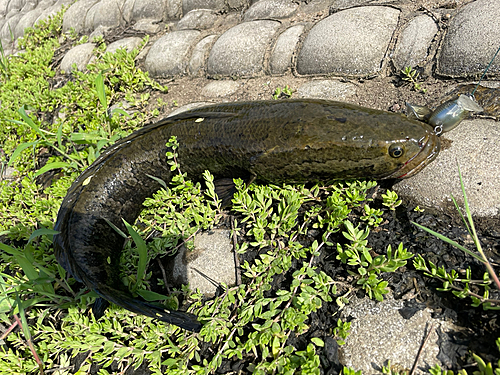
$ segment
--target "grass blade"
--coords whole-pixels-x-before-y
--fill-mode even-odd
[[[145,174],[149,177],[157,182],[165,189],[167,189],[167,185],[163,179],[153,176],[149,174]]]
[[[46,228],[40,228],[42,229],[35,230],[30,236],[28,240],[28,244],[32,242],[31,241],[38,237],[45,235],[52,235],[57,234],[60,232],[55,230]]]
[[[37,126],[31,117],[26,113],[26,112],[24,104],[21,108],[19,108],[18,112],[21,116],[25,124],[26,124],[32,128],[36,132],[41,136],[44,137],[44,136],[38,125]]]
[[[128,238],[126,234],[119,228],[106,218],[103,219],[119,234],[124,238],[126,239]]]
[[[137,247],[137,252],[139,256],[139,259],[137,273],[137,281],[134,290],[140,285],[144,276],[146,269],[148,257],[147,247],[145,242],[143,239],[132,226],[123,219],[122,219],[129,233]]]
[[[57,140],[59,148],[62,149],[62,126],[63,124],[62,121],[57,130],[56,136],[57,134]]]
[[[32,281],[38,278],[38,272],[28,260],[23,253],[16,249],[12,247],[2,243],[0,243],[0,249],[13,256],[14,256],[23,270],[23,271],[30,281]]]
[[[15,159],[27,148],[33,146],[33,147],[37,145],[40,142],[38,141],[35,141],[31,142],[26,142],[19,145],[13,153],[7,164],[7,167],[11,166]]]
[[[104,81],[103,76],[101,71],[97,76],[95,80],[95,85],[97,93],[98,98],[104,110],[107,111],[107,99],[105,91]]]
[[[34,177],[37,177],[42,174],[50,170],[63,168],[67,167],[71,167],[71,164],[70,164],[66,162],[55,162],[47,164],[41,168],[35,173]]]
[[[411,221],[413,224],[425,231],[435,236],[443,241],[448,243],[453,246],[465,252],[473,257],[482,263],[485,263],[485,260],[483,258],[454,241],[443,235],[423,226],[415,222]]]

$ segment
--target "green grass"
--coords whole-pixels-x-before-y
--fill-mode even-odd
[[[196,314],[205,325],[198,335],[112,306],[98,322],[88,312],[88,307],[97,297],[70,278],[54,259],[52,243],[53,227],[61,201],[72,182],[109,145],[155,118],[159,111],[146,111],[151,105],[148,90],[166,91],[135,66],[135,59],[139,51],[104,54],[105,45],[101,42],[95,52],[96,60],[85,73],[75,72],[68,81],[52,67],[54,53],[62,43],[78,44],[75,33],[61,34],[62,16],[61,12],[49,22],[29,31],[20,43],[26,52],[16,57],[0,57],[0,117],[1,171],[12,166],[15,175],[0,181],[0,320],[9,329],[0,339],[0,374],[24,374],[50,370],[62,374],[74,373],[70,366],[75,355],[82,361],[78,374],[88,373],[92,364],[100,364],[99,374],[108,374],[112,363],[122,370],[138,367],[145,363],[153,374],[207,374],[218,369],[224,359],[244,358],[252,365],[244,370],[258,374],[273,373],[319,373],[318,349],[325,344],[319,337],[312,337],[305,348],[299,349],[287,344],[289,337],[307,334],[311,315],[327,303],[345,304],[349,301],[337,289],[337,282],[316,267],[315,262],[325,248],[336,249],[338,258],[354,278],[348,293],[360,287],[373,298],[382,299],[388,284],[380,278],[381,273],[394,271],[403,266],[411,256],[402,245],[384,250],[367,248],[367,236],[381,221],[382,216],[400,204],[397,195],[388,191],[384,197],[384,210],[373,209],[368,193],[375,182],[344,182],[328,186],[250,185],[238,180],[231,213],[236,217],[233,231],[238,239],[238,254],[256,253],[256,258],[241,265],[243,284],[230,287],[222,284],[223,293],[207,301],[197,291],[175,290],[167,297],[152,290],[163,281],[154,279],[148,269],[148,260],[174,252],[181,243],[192,247],[195,233],[217,226],[225,215],[215,192],[212,175],[205,173],[203,183],[190,182],[178,167],[175,153],[167,155],[171,167],[179,172],[175,178],[144,203],[144,210],[137,222],[126,226],[133,241],[128,241],[121,260],[121,278],[130,289],[145,297],[160,300],[177,309],[182,294],[188,310]],[[348,334],[350,324],[338,320],[331,333],[342,346]],[[276,275],[286,275],[294,280],[284,288],[272,289]],[[331,241],[333,235],[345,237],[343,246]],[[144,240],[152,231],[160,234],[155,238]],[[204,355],[208,347],[213,354],[209,361]],[[359,220],[353,220],[353,210],[361,213]],[[110,105],[123,104],[111,112]],[[167,140],[174,147],[176,139]]]

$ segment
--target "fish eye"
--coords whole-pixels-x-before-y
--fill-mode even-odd
[[[389,148],[389,155],[394,158],[398,158],[402,156],[404,154],[404,150],[403,147],[399,144],[392,144]]]

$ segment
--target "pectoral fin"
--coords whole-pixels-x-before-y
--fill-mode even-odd
[[[232,178],[222,178],[214,181],[215,191],[217,195],[221,202],[222,207],[226,207],[230,205],[232,198],[236,191],[236,187]]]
[[[92,312],[96,320],[100,318],[104,315],[105,311],[110,304],[108,301],[103,298],[98,297],[100,298],[97,298],[92,306]]]
[[[214,181],[215,191],[219,199],[220,199],[222,208],[224,208],[231,205],[231,201],[233,197],[236,192],[236,186],[232,178],[222,178]],[[255,179],[255,176],[251,176],[253,177],[246,178],[246,186],[250,185]]]

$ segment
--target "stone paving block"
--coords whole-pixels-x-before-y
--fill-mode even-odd
[[[58,1],[54,1],[54,5],[56,5],[60,7],[64,6],[62,5],[66,5],[68,6],[73,3],[74,3],[75,0],[56,0]]]
[[[99,24],[89,35],[89,41],[94,41],[95,38],[104,38],[107,34],[111,33],[110,32],[113,28],[100,25]]]
[[[235,76],[251,76],[262,71],[264,56],[270,45],[271,41],[280,25],[279,21],[261,20],[242,23],[228,30],[217,40],[212,48],[208,61],[208,73],[212,75]]]
[[[43,11],[42,9],[34,9],[25,14],[24,15],[19,21],[15,28],[14,35],[16,39],[24,35],[24,32],[25,28],[34,26],[34,22],[36,21]]]
[[[100,6],[98,2],[97,3],[90,7],[86,14],[85,18],[85,22],[84,31],[88,33],[93,31],[94,29],[94,18],[96,14],[96,13]]]
[[[247,0],[227,0],[227,2],[229,9],[234,11],[235,10],[240,11],[248,7],[249,3],[249,1]]]
[[[438,30],[436,23],[429,16],[423,15],[412,19],[402,32],[400,36],[394,53],[393,62],[397,69],[400,70],[408,66],[415,67],[427,58],[427,52],[432,41]]]
[[[212,10],[204,9],[197,9],[189,12],[178,22],[177,27],[178,30],[184,30],[191,29],[202,30],[211,28],[217,20],[217,16]]]
[[[42,0],[38,2],[37,8],[46,9],[54,5],[55,1],[53,0]]]
[[[161,25],[159,24],[157,19],[141,19],[143,20],[139,20],[133,25],[133,29],[137,31],[141,31],[150,34],[154,34],[160,31],[161,31]]]
[[[212,297],[215,293],[219,284],[224,283],[230,286],[234,285],[236,281],[234,255],[230,238],[230,230],[214,230],[208,233],[203,233],[196,235],[194,242],[194,250],[190,251],[183,246],[179,251],[175,258],[173,268],[169,274],[171,274],[175,284],[189,284],[191,290],[199,289],[201,293]]]
[[[24,5],[24,1],[22,0],[10,0],[8,4],[7,10],[7,14],[9,14],[11,12],[19,12]]]
[[[135,2],[132,12],[132,20],[136,21],[144,18],[162,20],[166,5],[166,0],[141,0]]]
[[[270,60],[270,70],[271,74],[284,74],[292,65],[292,57],[300,36],[304,30],[304,25],[297,25],[287,29],[278,37],[272,54]]]
[[[45,8],[43,12],[35,22],[35,24],[42,20],[46,20],[50,17],[55,16],[61,9],[63,5],[67,5],[71,4],[74,0],[60,0],[56,2],[51,6]]]
[[[500,128],[497,122],[490,120],[476,119],[474,120],[464,120],[458,127],[442,136],[450,141],[450,147],[442,150],[436,159],[419,173],[417,178],[411,178],[397,183],[393,188],[400,196],[415,199],[422,205],[433,208],[440,207],[453,207],[450,195],[454,196],[463,208],[463,201],[457,167],[457,161],[460,166],[464,184],[467,190],[467,197],[473,216],[500,218],[500,191],[498,187],[498,176],[500,176],[500,153],[497,148],[500,143]],[[451,213],[457,214],[454,207]]]
[[[93,28],[94,30],[100,26],[111,28],[117,27],[124,24],[126,20],[122,19],[121,8],[123,6],[124,0],[102,0],[97,4],[97,8],[94,16],[93,23]]]
[[[4,49],[4,55],[7,56],[12,55],[16,52],[13,48],[12,43],[8,40],[2,39],[1,42]]]
[[[330,9],[331,13],[338,12],[338,11],[359,6],[365,4],[372,2],[372,0],[336,0],[332,5]]]
[[[142,41],[142,38],[136,37],[128,37],[116,41],[108,45],[106,49],[106,52],[114,53],[115,52],[120,48],[124,49],[128,52],[130,52],[135,48],[139,47]]]
[[[223,81],[214,81],[207,84],[202,90],[202,95],[209,97],[222,97],[230,95],[234,93],[239,89],[241,85],[239,82],[231,80],[225,80]]]
[[[95,44],[91,43],[87,43],[76,46],[69,50],[63,58],[60,66],[61,70],[69,74],[73,70],[71,65],[76,64],[78,70],[81,71],[85,70],[87,65],[91,59]]]
[[[443,367],[451,364],[441,362],[448,358],[450,354],[467,350],[466,346],[457,344],[456,337],[461,329],[443,318],[435,318],[436,311],[426,308],[424,304],[415,306],[403,300],[395,300],[389,294],[381,303],[367,298],[361,299],[354,297],[341,313],[342,320],[351,322],[351,329],[345,344],[338,349],[342,365],[354,368],[364,374],[380,374],[380,370],[387,360],[404,368],[412,368],[416,356],[430,328],[431,322],[436,328],[432,332],[422,348],[415,374],[421,374],[428,373],[422,370],[439,363]],[[403,318],[404,311],[415,310],[414,315]]]
[[[316,24],[310,31],[298,56],[297,65],[298,74],[326,74],[333,73],[350,76],[363,76],[377,73],[381,68],[381,64],[388,46],[398,22],[399,11],[393,8],[381,6],[368,6],[339,11]]]
[[[333,80],[316,80],[305,83],[297,89],[297,97],[302,98],[313,98],[333,100],[342,101],[346,101],[347,98],[352,97],[356,94],[356,85],[349,83],[344,83]]]
[[[175,20],[181,18],[182,14],[182,0],[165,0],[167,1],[167,5],[164,14],[164,20]]]
[[[198,42],[193,51],[189,64],[189,71],[191,74],[195,74],[205,67],[206,59],[208,55],[209,48],[217,37],[216,35],[209,35]]]
[[[5,16],[7,13],[8,3],[9,5],[9,0],[0,0],[0,16]]]
[[[12,40],[12,37],[14,33],[16,27],[19,21],[24,15],[22,13],[18,13],[7,19],[0,32],[0,38],[3,39],[8,40]]]
[[[438,56],[438,73],[453,77],[471,77],[480,75],[494,56],[500,40],[500,4],[498,0],[478,0],[464,6],[452,19],[443,43],[442,48]],[[488,71],[489,75],[495,74],[500,76],[500,59],[496,58]]]
[[[122,10],[122,18],[126,21],[124,22],[128,23],[132,21],[132,16],[133,10],[136,0],[125,0],[122,7],[121,12]]]
[[[80,0],[71,5],[66,11],[63,17],[63,31],[66,32],[73,27],[77,33],[82,33],[85,29],[85,22],[87,14],[90,8],[99,2],[99,0]]]
[[[179,74],[184,74],[186,71],[189,50],[201,32],[193,30],[182,30],[168,33],[156,41],[151,48],[145,60],[145,66],[148,72],[155,76],[171,76]]]
[[[250,21],[260,19],[278,19],[287,18],[293,15],[298,8],[298,4],[290,0],[261,0],[254,3],[244,14],[243,21]]]
[[[217,11],[226,10],[225,0],[182,0],[182,14],[186,14],[190,11],[196,9],[209,9]]]
[[[25,5],[21,8],[21,12],[23,13],[27,13],[35,9],[37,5],[37,0],[30,0],[25,3]]]

